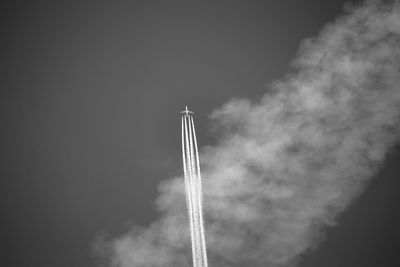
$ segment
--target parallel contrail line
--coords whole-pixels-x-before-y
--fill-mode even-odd
[[[198,198],[197,181],[195,171],[194,156],[193,147],[193,143],[190,116],[188,119],[189,140],[189,144],[190,154],[189,153],[190,160],[190,173],[192,180],[192,187],[191,185],[193,199],[194,209],[194,216],[195,220],[194,220],[196,247],[195,245],[196,251],[196,255],[198,260],[200,264],[201,267],[202,263],[202,258],[201,251],[199,251],[199,245],[201,242],[200,233],[201,235],[200,228],[199,213]]]
[[[186,190],[186,194],[190,195],[189,196],[191,210],[191,214],[189,215],[191,222],[192,220],[191,233],[191,239],[193,240],[192,245],[193,263],[194,267],[198,267],[198,256],[196,246],[197,242],[196,233],[196,226],[195,209],[195,205],[193,201],[194,199],[192,187],[193,187],[191,161],[190,153],[189,136],[187,122],[186,117],[184,117],[185,133],[185,141],[186,155],[187,159],[186,161],[187,165],[186,166],[188,170],[186,179],[188,180],[188,187]]]
[[[208,266],[207,257],[206,246],[205,235],[203,217],[203,197],[202,186],[201,177],[200,166],[198,150],[197,144],[197,140],[195,130],[193,117],[191,117],[191,119],[193,130],[194,144],[196,156],[197,170],[197,176],[199,193],[200,199],[199,198],[200,216],[200,228],[201,232],[202,250],[203,255],[204,265],[206,267]]]
[[[193,212],[192,198],[190,190],[187,189],[191,187],[188,177],[188,174],[185,150],[185,135],[187,141],[187,133],[186,120],[184,124],[185,117],[182,117],[182,150],[183,158],[184,176],[186,192],[186,200],[188,212],[189,221],[190,225],[190,231],[192,247],[192,253],[193,259],[195,256],[194,231]],[[195,267],[196,267],[196,263],[193,263]]]

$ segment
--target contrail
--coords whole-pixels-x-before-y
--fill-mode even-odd
[[[184,172],[185,188],[187,202],[192,247],[193,267],[208,267],[207,258],[205,236],[204,230],[202,200],[203,202],[201,180],[199,158],[193,118],[190,111],[188,111],[186,106],[186,110],[182,113],[182,143],[183,165]]]
[[[200,227],[202,242],[202,252],[205,256],[204,258],[205,266],[208,266],[206,251],[206,246],[205,235],[203,218],[202,213],[203,215],[203,196],[202,187],[201,176],[199,158],[197,143],[197,141],[194,124],[193,117],[191,117],[191,120],[193,128],[194,143],[196,156],[196,160],[198,187],[200,201],[199,202],[200,209],[201,213],[200,220]]]
[[[184,131],[185,135],[182,135],[182,139],[184,139],[184,147],[186,151],[183,154],[183,158],[187,165],[183,167],[186,169],[186,174],[184,178],[187,182],[185,182],[186,187],[185,188],[186,195],[189,200],[189,207],[190,207],[188,216],[191,223],[190,228],[192,245],[193,263],[194,267],[198,267],[200,254],[198,252],[198,226],[196,201],[196,192],[194,188],[193,166],[193,162],[191,154],[191,144],[190,139],[191,135],[188,131],[188,122],[187,118],[183,116],[182,118],[184,121]]]
[[[186,202],[189,219],[190,229],[190,233],[192,248],[192,254],[193,260],[196,256],[195,251],[195,240],[194,223],[193,212],[192,201],[191,190],[186,190]],[[185,155],[187,152],[187,147],[188,147],[185,142],[186,139],[187,141],[187,137],[185,139],[185,135],[187,136],[186,125],[186,120],[182,115],[182,154]],[[191,182],[190,175],[187,169],[189,169],[188,168],[186,164],[186,158],[185,156],[182,157],[183,161],[184,177],[185,184],[185,188],[191,188]],[[193,266],[196,267],[196,265]],[[186,147],[186,152],[185,150]]]

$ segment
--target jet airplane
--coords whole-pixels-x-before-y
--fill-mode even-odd
[[[187,106],[186,105],[185,110],[184,110],[179,113],[186,115],[184,116],[189,116],[189,114],[194,114],[194,112],[188,110]]]

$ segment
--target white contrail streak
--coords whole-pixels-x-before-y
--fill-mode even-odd
[[[202,264],[201,245],[201,237],[199,214],[200,213],[199,208],[199,198],[196,172],[194,159],[193,142],[192,128],[190,118],[188,117],[189,140],[190,153],[189,158],[190,156],[190,164],[192,183],[191,187],[191,191],[193,198],[192,197],[194,208],[194,219],[195,217],[194,223],[196,239],[196,253],[198,260],[198,266],[203,266]]]
[[[196,160],[194,154],[194,145],[193,141],[192,124],[190,118],[189,119],[189,131],[190,149],[192,161],[191,160],[192,166],[192,170],[193,184],[192,188],[195,193],[195,198],[196,212],[195,216],[196,216],[196,236],[198,244],[200,244],[197,248],[197,252],[199,256],[199,260],[202,262],[203,256],[202,258],[201,243],[202,239],[201,238],[201,228],[200,211],[201,213],[200,206],[200,202],[201,202],[198,185],[198,180],[196,166],[195,162]]]
[[[184,175],[185,184],[185,188],[189,188],[191,187],[191,183],[190,181],[186,163],[185,146],[187,150],[187,146],[185,144],[185,138],[187,141],[187,132],[186,121],[183,116],[182,119],[182,147]],[[194,235],[194,229],[192,199],[190,190],[187,190],[186,196],[186,200],[190,227],[191,238],[193,258],[195,258]],[[196,265],[193,266],[196,267]]]
[[[199,159],[196,136],[195,132],[193,118],[188,112],[182,116],[182,145],[183,163],[185,184],[186,198],[189,221],[192,246],[193,266],[196,267],[208,267],[207,259],[205,236],[203,218],[202,190]]]
[[[196,254],[200,264],[201,260],[201,255],[199,251],[199,247],[197,245],[201,242],[200,239],[200,230],[199,221],[198,196],[197,183],[195,167],[194,161],[193,144],[191,127],[191,123],[190,119],[188,119],[189,141],[190,154],[189,155],[190,159],[189,164],[190,162],[190,166],[191,172],[190,172],[192,184],[191,185],[191,191],[193,196],[192,201],[193,199],[193,204],[195,208],[194,211],[194,216],[195,218],[194,223],[196,239]]]
[[[195,188],[195,184],[193,164],[191,135],[190,126],[190,122],[184,117],[185,135],[186,140],[185,144],[186,152],[186,170],[187,170],[185,179],[189,182],[187,182],[186,194],[189,200],[190,213],[189,216],[191,223],[191,237],[192,241],[193,263],[194,267],[202,267],[200,264],[201,260],[201,256],[199,252],[198,246],[199,242],[199,223],[197,218],[198,214],[197,199],[197,193]]]
[[[183,117],[184,125],[184,136],[182,136],[182,139],[185,139],[184,146],[186,150],[183,154],[183,156],[185,163],[184,169],[186,170],[185,177],[186,196],[188,200],[189,212],[188,216],[190,223],[190,231],[191,235],[192,247],[193,266],[198,267],[198,256],[196,246],[197,241],[195,213],[195,208],[193,199],[194,199],[192,187],[193,187],[193,182],[191,162],[190,151],[189,137],[188,130],[187,121],[185,117]]]
[[[194,124],[193,117],[191,117],[191,121],[193,129],[194,144],[196,156],[196,160],[197,166],[196,165],[197,171],[197,177],[199,196],[199,200],[200,198],[199,204],[199,208],[200,212],[199,214],[200,224],[201,238],[202,248],[201,246],[204,262],[204,266],[208,266],[206,248],[205,235],[203,217],[203,196],[202,189],[201,176],[199,160],[199,156],[198,152],[197,141]]]

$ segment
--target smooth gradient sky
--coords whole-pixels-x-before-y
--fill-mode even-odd
[[[92,244],[98,234],[114,236],[127,232],[132,223],[145,226],[157,217],[154,202],[159,181],[181,174],[180,147],[180,112],[186,104],[195,112],[196,128],[200,146],[213,144],[214,140],[206,115],[234,96],[258,100],[265,91],[267,84],[285,76],[302,39],[317,35],[322,26],[342,13],[344,1],[335,0],[225,1],[54,1],[4,1],[0,6],[1,54],[0,62],[1,174],[1,266],[20,267],[95,267],[97,263],[92,251]],[[339,218],[337,227],[328,229],[320,245],[302,258],[301,267],[400,266],[400,260],[397,255],[400,238],[399,184],[398,180],[400,153],[394,150],[381,171],[360,198]]]

